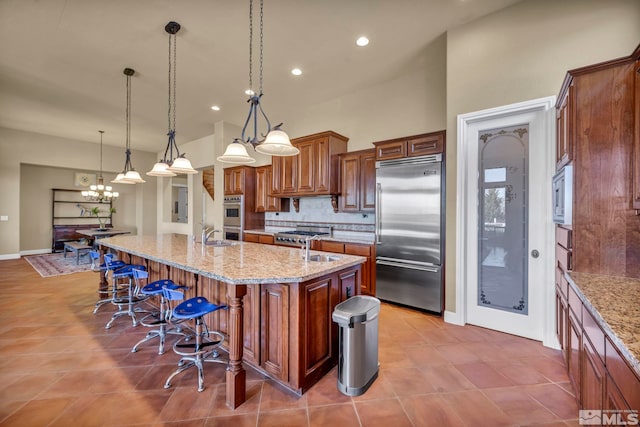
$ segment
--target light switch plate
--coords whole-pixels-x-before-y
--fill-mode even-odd
[[[8,221],[8,216],[4,215],[0,216],[0,221]]]

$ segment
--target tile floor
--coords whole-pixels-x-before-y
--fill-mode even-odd
[[[110,306],[93,316],[97,273],[81,273],[42,279],[23,259],[0,261],[0,385],[0,425],[25,427],[50,426],[237,426],[329,426],[334,427],[369,426],[576,426],[578,410],[559,352],[543,347],[540,343],[472,326],[461,327],[445,324],[440,318],[386,304],[382,305],[379,323],[380,375],[372,387],[362,396],[352,398],[337,392],[335,369],[304,395],[296,397],[254,371],[248,370],[248,401],[233,412],[225,406],[223,365],[208,364],[205,372],[206,390],[198,394],[193,371],[177,377],[172,388],[164,390],[163,383],[179,358],[171,352],[158,356],[154,345],[145,346],[137,353],[130,353],[131,346],[147,333],[144,327],[134,328],[126,319],[118,320],[110,331],[103,328],[110,316]]]

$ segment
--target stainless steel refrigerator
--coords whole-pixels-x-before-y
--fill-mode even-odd
[[[376,296],[380,299],[438,313],[442,313],[443,303],[443,285],[442,274],[444,185],[442,155],[436,155],[376,162]]]

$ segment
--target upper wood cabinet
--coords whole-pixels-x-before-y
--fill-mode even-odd
[[[273,158],[273,177],[275,193],[285,197],[323,195],[334,195],[339,193],[339,162],[338,155],[346,152],[348,138],[331,131],[327,131],[291,140],[292,144],[300,150],[299,154],[295,156]]]
[[[224,195],[241,195],[245,194],[245,183],[247,172],[248,166],[235,166],[237,167],[224,168]]]
[[[345,153],[340,155],[340,189],[339,210],[345,212],[375,212],[375,173],[376,149],[365,150]]]
[[[574,88],[571,80],[566,80],[562,88],[556,104],[556,169],[558,170],[563,166],[572,160],[573,136],[572,132],[574,124],[573,116],[574,108]]]
[[[274,196],[273,186],[274,182],[272,170],[272,165],[266,165],[255,168],[256,177],[255,196],[255,212],[274,212],[289,211],[289,199],[282,199]]]
[[[444,152],[446,131],[443,130],[435,132],[393,139],[384,141],[374,142],[376,153],[376,160],[389,160],[407,157],[414,157],[442,153]]]

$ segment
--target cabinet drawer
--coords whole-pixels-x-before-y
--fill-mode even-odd
[[[428,135],[408,140],[407,145],[407,156],[410,157],[419,156],[442,153],[444,149],[444,138],[442,134],[438,134],[436,135]]]
[[[605,338],[604,333],[586,306],[582,305],[582,313],[583,333],[587,335],[603,364],[605,359]]]
[[[558,289],[560,289],[561,293],[566,300],[568,297],[568,283],[564,276],[564,273],[562,269],[558,267],[556,267],[556,285]]]
[[[259,243],[266,244],[274,244],[274,236],[270,235],[259,235]]]
[[[559,267],[566,271],[570,271],[572,268],[572,255],[571,251],[556,243],[556,259]]]
[[[404,140],[402,141],[396,141],[376,144],[376,160],[385,160],[396,159],[406,157],[407,151],[407,144]]]
[[[345,247],[344,243],[328,241],[322,241],[321,249],[322,251],[338,253],[344,253],[345,251]]]
[[[564,228],[560,226],[556,226],[556,242],[560,245],[567,249],[572,249],[572,230]]]
[[[369,245],[351,244],[345,244],[344,247],[344,253],[351,255],[356,255],[360,256],[369,257],[371,253],[370,247]]]
[[[629,366],[615,345],[606,336],[606,367],[610,377],[620,391],[629,407],[635,409],[640,408],[640,379]]]
[[[578,322],[578,325],[581,329],[582,323],[582,302],[577,294],[573,288],[569,285],[568,292],[568,303],[572,312],[573,312]]]

